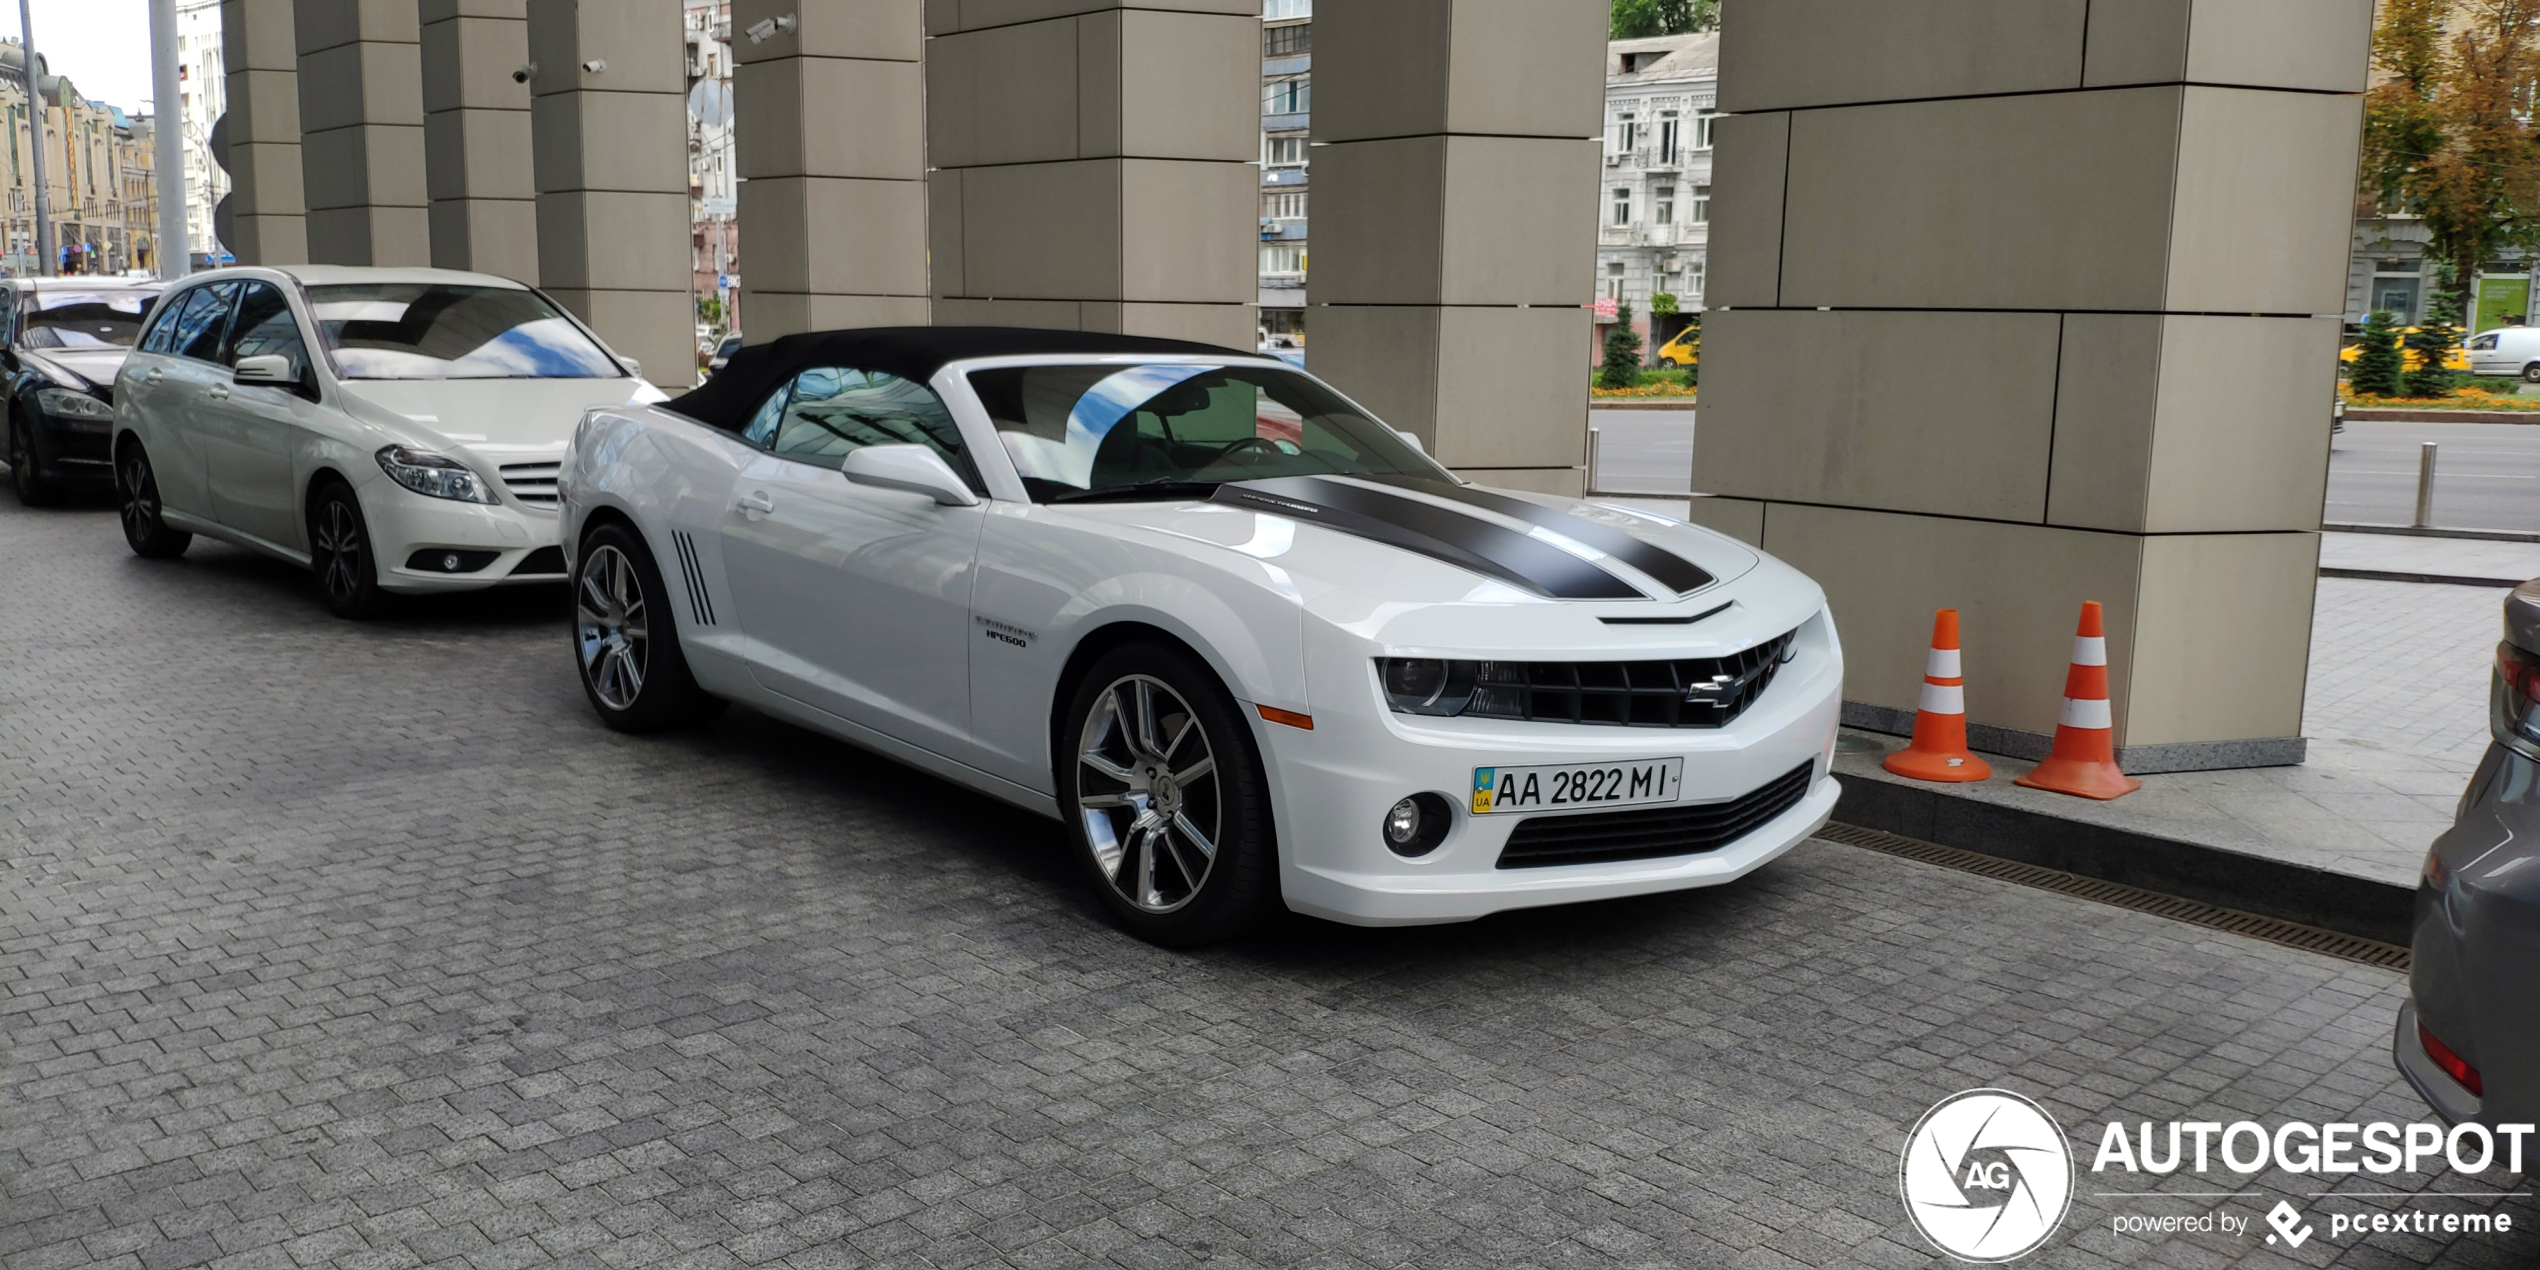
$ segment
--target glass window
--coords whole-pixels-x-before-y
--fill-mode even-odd
[[[1310,51],[1312,23],[1265,28],[1263,48],[1265,57],[1289,56]]]
[[[216,360],[225,319],[238,284],[233,282],[219,282],[198,287],[184,296],[185,307],[174,315],[170,322],[165,352],[206,361]]]
[[[1693,187],[1690,215],[1691,223],[1707,224],[1711,187],[1707,184],[1698,184]]]
[[[1659,185],[1654,188],[1654,200],[1653,219],[1656,224],[1663,225],[1672,224],[1676,191],[1674,185]]]
[[[239,359],[252,356],[279,355],[289,360],[294,378],[306,373],[307,352],[297,323],[281,290],[265,282],[248,282],[240,297],[227,344],[219,360],[225,365],[235,366]]]
[[[1627,188],[1614,188],[1612,192],[1612,224],[1618,227],[1629,226],[1631,219],[1631,191]]]
[[[868,445],[921,444],[937,450],[956,471],[968,471],[957,426],[938,397],[924,384],[883,372],[841,368],[816,368],[803,371],[763,406],[744,433],[744,438],[790,460],[831,468],[840,466],[848,452]]]
[[[2466,347],[2471,350],[2484,351],[2494,350],[2497,346],[2498,337],[2493,333],[2479,336],[2471,340]]]
[[[1300,166],[1307,163],[1308,136],[1303,135],[1265,137],[1265,164],[1275,167],[1284,166]]]
[[[519,288],[419,283],[366,283],[313,286],[308,289],[316,327],[339,375],[349,379],[477,379],[618,378],[626,373],[609,355],[538,293]]]
[[[1679,111],[1665,110],[1660,112],[1656,150],[1656,161],[1662,164],[1674,164],[1678,149]]]
[[[1714,148],[1714,129],[1717,116],[1713,110],[1705,109],[1699,113],[1696,120],[1695,149],[1706,151]]]
[[[19,346],[29,348],[84,348],[131,347],[139,336],[145,316],[158,295],[155,289],[129,288],[103,288],[92,292],[35,291],[20,297],[23,310],[18,331]]]
[[[1187,496],[1190,482],[1215,483],[1291,475],[1347,474],[1441,476],[1441,471],[1386,426],[1366,416],[1311,378],[1267,368],[1184,364],[1015,366],[974,371],[969,376],[1035,501],[1170,483],[1175,496]]]

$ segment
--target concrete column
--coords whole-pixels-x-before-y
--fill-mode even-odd
[[[1596,242],[1596,204],[1604,80],[1601,69],[1609,10],[1600,0],[1324,0],[1316,13],[1311,218],[1315,251],[1307,272],[1310,366],[1394,425],[1417,433],[1441,461],[1486,484],[1564,493],[1582,491],[1586,413],[1585,359]]]
[[[296,0],[295,16],[303,170],[309,259],[327,264],[424,265],[430,261],[417,8],[413,0]]]
[[[223,0],[222,11],[226,101],[223,162],[232,183],[216,228],[225,246],[244,264],[289,264],[307,262],[294,0]]]
[[[669,390],[694,383],[695,358],[684,90],[684,55],[680,0],[527,0],[532,81],[539,276],[544,289],[583,318],[618,352],[641,362],[650,381]]]
[[[2365,72],[2371,0],[1972,0],[1902,7],[1887,0],[1781,0],[1744,9],[1723,36],[1712,231],[1702,408],[1694,464],[1697,517],[1756,541],[1824,582],[1846,636],[1848,717],[1889,731],[1909,729],[1932,609],[1958,606],[1970,671],[1966,696],[1978,748],[2034,757],[2055,728],[2074,615],[2084,598],[2106,603],[2116,733],[2125,767],[2138,772],[2300,762],[2302,701]]]
[[[926,0],[926,83],[932,283],[937,321],[1096,330],[1193,339],[1250,349],[1255,333],[1259,47],[1258,0]]]
[[[536,193],[533,176],[526,0],[420,0],[421,71],[431,262],[438,267],[486,272],[534,284],[538,281]]]
[[[732,10],[740,222],[747,227],[747,261],[742,273],[747,336],[753,343],[804,330],[928,323],[923,0],[735,0]]]

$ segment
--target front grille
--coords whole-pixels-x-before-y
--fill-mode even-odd
[[[553,507],[557,502],[557,479],[561,464],[556,462],[501,465],[499,471],[506,486],[515,498],[526,504]]]
[[[519,561],[508,576],[517,577],[545,575],[563,575],[567,569],[560,546],[551,545],[533,550]]]
[[[1600,813],[1536,816],[1518,823],[1498,861],[1498,868],[1542,867],[1700,854],[1726,846],[1796,806],[1808,791],[1814,760],[1740,797],[1723,802]]]
[[[1793,631],[1738,654],[1720,658],[1619,662],[1483,662],[1465,715],[1522,720],[1629,726],[1715,728],[1729,724],[1766,689],[1795,639]]]

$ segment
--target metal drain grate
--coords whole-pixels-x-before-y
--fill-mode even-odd
[[[2410,969],[2410,952],[2407,948],[2282,920],[2223,908],[2128,886],[1849,825],[1827,824],[1816,836],[1822,839],[2167,918],[2365,964],[2402,971]]]

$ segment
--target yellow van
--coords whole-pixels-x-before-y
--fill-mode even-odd
[[[2403,368],[2408,371],[2415,371],[2422,362],[2422,355],[2416,351],[2405,347],[2405,337],[2416,332],[2418,327],[2401,328],[2394,336],[2394,343],[2401,348]],[[2444,366],[2446,370],[2466,372],[2472,369],[2467,349],[2456,346],[2445,357]],[[2361,341],[2343,346],[2339,355],[2341,362],[2352,365],[2361,353]]]
[[[1700,331],[1699,326],[1688,326],[1658,349],[1655,360],[1661,365],[1676,367],[1692,367],[1697,365]]]

